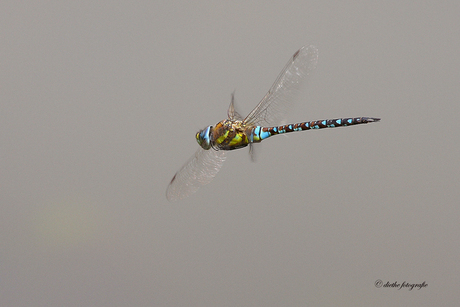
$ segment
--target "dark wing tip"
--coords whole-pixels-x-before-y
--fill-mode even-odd
[[[298,50],[293,54],[292,58],[292,61],[294,61],[299,54],[302,48]]]

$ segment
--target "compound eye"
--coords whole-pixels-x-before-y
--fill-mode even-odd
[[[200,131],[196,134],[196,138],[198,143],[203,149],[207,150],[211,148],[210,133],[212,126],[208,126],[207,128]]]

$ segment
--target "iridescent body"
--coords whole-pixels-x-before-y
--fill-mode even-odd
[[[311,121],[272,127],[252,126],[245,125],[244,121],[227,119],[217,123],[215,127],[210,126],[202,130],[196,134],[197,142],[206,150],[212,148],[216,150],[232,150],[245,147],[253,143],[257,143],[271,136],[285,133],[315,129],[342,127],[373,122],[379,121],[379,118],[361,117],[356,118],[345,118]]]
[[[234,109],[234,95],[227,113],[228,118],[219,122],[214,126],[209,126],[196,134],[196,139],[200,147],[192,158],[178,171],[169,184],[166,195],[169,201],[186,197],[197,191],[199,187],[208,183],[215,177],[225,160],[225,151],[242,148],[249,145],[252,153],[252,145],[274,135],[307,130],[340,127],[376,122],[380,118],[364,117],[331,119],[303,122],[295,124],[279,125],[274,125],[283,119],[292,100],[292,96],[298,88],[299,81],[315,68],[317,60],[317,49],[312,46],[300,48],[292,57],[281,72],[268,92],[261,101],[247,117],[243,119]]]

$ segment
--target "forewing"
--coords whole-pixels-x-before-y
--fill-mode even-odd
[[[231,95],[231,102],[229,108],[227,112],[228,119],[233,120],[238,120],[242,121],[243,119],[243,117],[236,111],[235,102],[235,93],[234,91]]]
[[[312,46],[304,46],[293,55],[281,72],[268,92],[251,113],[244,119],[244,123],[248,125],[255,125],[268,126],[279,125],[285,118],[286,113],[291,105],[294,97],[298,91],[300,81],[316,67],[318,56],[318,51],[316,47]]]
[[[196,192],[200,187],[209,183],[210,183],[220,170],[226,158],[224,151],[217,151],[212,149],[206,150],[199,148],[191,158],[175,175],[168,186],[166,193],[166,196],[169,201],[173,201],[185,198]]]

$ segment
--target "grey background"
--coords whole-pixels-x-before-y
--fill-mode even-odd
[[[0,306],[434,306],[452,306],[460,300],[459,189],[460,5],[458,1],[234,1],[3,1],[0,5]],[[246,150],[231,152],[216,180],[185,201],[168,203],[164,194],[171,177],[196,150],[195,131],[224,119],[233,89],[242,114],[250,111],[262,98],[289,57],[303,45],[313,44],[319,48],[318,66],[288,117],[291,122],[350,116],[382,117],[381,123],[354,127],[305,132],[272,138],[260,145],[257,163],[251,163]],[[385,282],[428,283],[420,290],[378,288],[373,284],[379,279]]]

